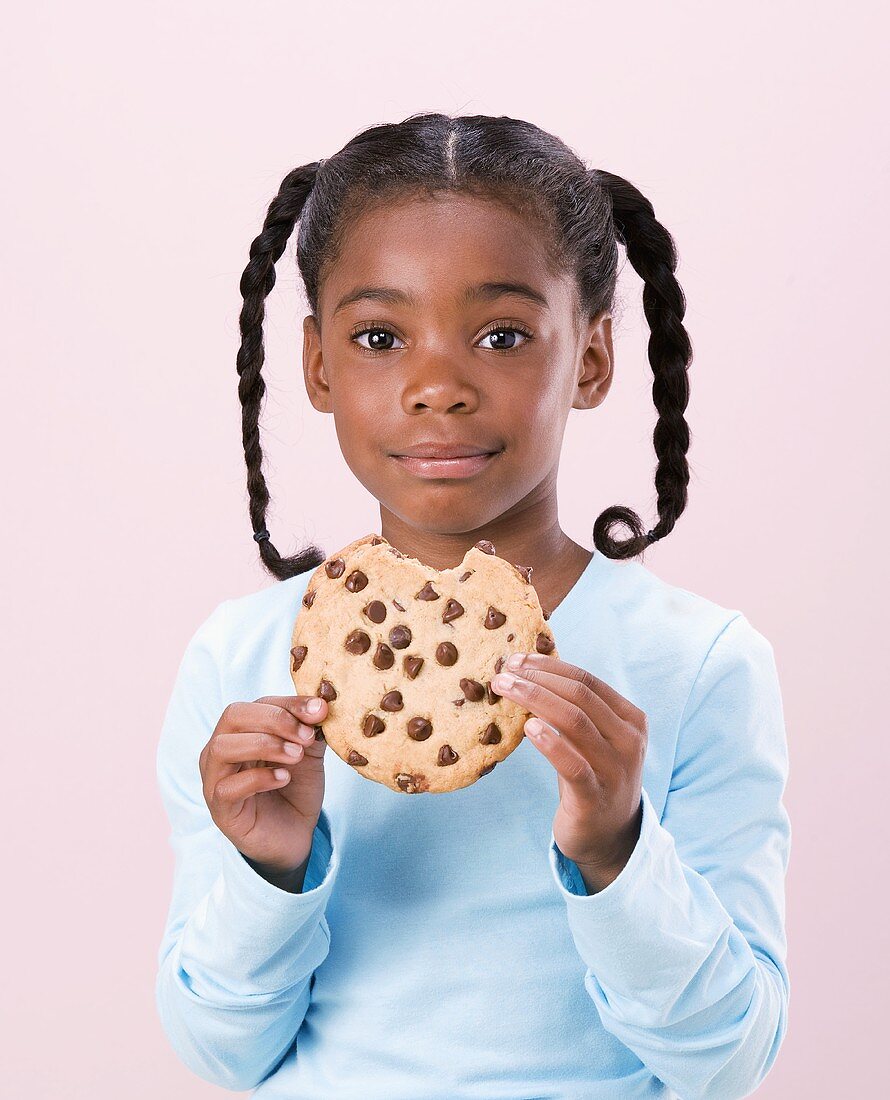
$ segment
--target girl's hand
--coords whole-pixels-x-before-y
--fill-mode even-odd
[[[282,876],[290,874],[307,862],[324,795],[324,739],[316,740],[314,725],[322,721],[327,712],[327,701],[321,700],[321,709],[313,714],[306,706],[311,696],[264,697],[254,702],[233,702],[225,708],[211,737],[199,755],[204,796],[215,824],[244,855],[257,864],[263,872]]]
[[[642,770],[648,739],[647,716],[603,681],[583,669],[545,654],[513,654],[491,684],[496,692],[521,704],[538,717],[527,720],[525,730],[533,744],[547,757],[556,769],[561,801],[553,822],[553,836],[562,854],[576,863],[589,890],[598,891],[614,880],[625,865],[639,837],[642,820]],[[504,675],[514,674],[514,686],[508,686]]]

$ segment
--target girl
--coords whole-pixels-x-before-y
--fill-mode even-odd
[[[159,954],[157,1004],[164,1030],[183,1063],[206,1081],[272,1098],[719,1098],[747,1097],[772,1067],[786,1030],[789,992],[783,912],[791,827],[782,799],[789,764],[774,649],[742,614],[660,580],[634,557],[673,529],[687,502],[689,344],[673,240],[642,193],[616,174],[587,168],[563,142],[530,124],[507,117],[422,114],[361,132],[333,157],[292,170],[272,202],[242,278],[241,346],[237,361],[252,526],[264,566],[282,583],[219,604],[191,638],[180,666],[158,748],[158,777],[177,859],[173,895]],[[311,311],[304,321],[303,378],[314,409],[332,414],[346,463],[380,503],[381,534],[402,552],[438,569],[456,566],[468,547],[484,537],[507,560],[530,566],[561,656],[528,655],[492,686],[529,709],[528,738],[490,775],[447,796],[403,797],[324,751],[325,700],[293,696],[288,661],[293,624],[309,575],[326,557],[317,546],[281,558],[264,526],[269,499],[259,438],[264,300],[275,283],[275,267],[298,221],[297,256]],[[613,377],[611,321],[620,243],[642,280],[658,421],[654,434],[658,521],[648,533],[630,508],[610,507],[594,523],[592,552],[572,541],[560,528],[555,484],[568,409],[590,410],[604,402]]]

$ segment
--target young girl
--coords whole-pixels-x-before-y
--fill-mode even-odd
[[[790,823],[782,799],[789,763],[773,647],[741,613],[664,582],[633,558],[672,530],[687,502],[689,344],[673,240],[642,193],[616,174],[587,168],[563,142],[530,124],[506,117],[423,114],[363,131],[331,158],[294,169],[282,182],[242,277],[241,346],[237,361],[252,526],[263,564],[282,583],[220,603],[190,639],[179,669],[158,748],[158,777],[177,859],[172,901],[159,953],[157,1004],[165,1033],[184,1064],[206,1081],[272,1098],[384,1100],[678,1097],[728,1099],[750,1095],[773,1064],[787,1028],[788,993],[783,882],[790,850]],[[453,568],[472,544],[487,538],[501,557],[529,567],[561,657],[533,654],[492,681],[494,689],[532,712],[524,741],[492,774],[447,795],[404,797],[324,751],[325,700],[291,695],[290,635],[309,575],[326,557],[315,545],[283,559],[265,527],[268,496],[259,437],[264,301],[275,282],[275,268],[298,221],[297,256],[311,311],[304,321],[303,374],[313,408],[332,415],[347,466],[380,502],[381,533],[395,548],[435,569]],[[611,321],[620,243],[642,280],[658,421],[654,434],[658,521],[648,532],[628,507],[608,507],[594,523],[592,553],[561,531],[555,487],[568,410],[592,410],[605,401],[613,376]],[[609,471],[591,471],[591,482],[604,492]]]

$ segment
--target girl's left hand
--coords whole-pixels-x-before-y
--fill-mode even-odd
[[[556,769],[560,802],[552,827],[554,838],[563,855],[577,864],[589,891],[599,891],[615,879],[626,864],[639,837],[642,820],[642,771],[648,740],[647,715],[604,682],[579,667],[545,654],[513,654],[491,682],[493,691],[524,706],[537,717],[528,719],[524,728],[530,739]],[[505,679],[511,672],[516,679],[511,687]],[[534,733],[539,726],[543,735]]]

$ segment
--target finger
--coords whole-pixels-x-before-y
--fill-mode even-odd
[[[262,739],[269,736],[275,743],[290,742],[302,746],[303,751],[315,756],[324,751],[325,744],[318,733],[319,727],[312,727],[300,722],[287,710],[274,705],[235,702],[226,707],[211,738],[201,751],[199,762],[206,797],[208,790],[222,777],[238,771],[242,760],[262,760],[262,746],[272,743]],[[228,745],[234,749],[239,742],[231,740],[242,736],[254,739],[255,750],[238,760],[230,755]],[[322,741],[320,750],[314,746],[317,739]]]
[[[300,708],[294,706],[296,700],[279,697],[281,703],[274,701],[274,697],[267,697],[273,701],[259,700],[253,703],[237,701],[231,703],[223,710],[216,732],[225,733],[256,732],[268,732],[287,739],[295,739],[301,723],[310,726],[314,724],[313,717],[303,721],[299,716]],[[289,702],[294,709],[280,705]]]
[[[586,713],[599,733],[607,740],[616,740],[625,735],[627,723],[598,695],[580,679],[524,666],[518,674],[521,678],[540,685],[550,690],[568,702],[574,704]]]
[[[283,738],[273,734],[250,732],[217,735],[210,744],[208,755],[208,769],[217,772],[217,778],[236,772],[241,764],[252,761],[291,764],[303,757],[306,746],[314,741],[315,734],[312,728],[301,724],[295,739]]]
[[[527,679],[502,672],[495,676],[491,682],[492,690],[520,704],[532,713],[555,727],[561,735],[569,737],[577,747],[586,753],[592,752],[602,756],[609,743],[599,731],[587,713],[576,704],[569,701],[549,688]],[[559,677],[560,683],[566,683],[563,677]],[[508,684],[506,680],[512,680],[512,685]]]
[[[318,696],[299,695],[301,696],[269,696],[260,698],[255,702],[276,706],[286,710],[305,723],[311,725],[324,721],[328,711],[327,701]],[[319,710],[309,710],[309,704],[319,704]]]
[[[569,785],[575,795],[589,797],[594,793],[598,783],[595,771],[591,764],[570,742],[551,726],[537,718],[530,718],[525,724],[525,730],[529,739],[553,765],[562,781]],[[562,788],[559,795],[562,799]]]
[[[241,771],[220,779],[205,797],[214,815],[226,818],[233,818],[239,815],[246,800],[253,795],[265,791],[283,788],[291,781],[292,775],[288,768],[280,766],[272,767],[259,766]]]
[[[533,668],[580,680],[589,690],[598,696],[620,717],[628,721],[642,721],[645,717],[644,713],[607,683],[580,667],[548,655],[536,653],[525,653],[517,655],[522,657],[522,666],[518,671],[523,672],[527,668]],[[506,667],[513,669],[508,660]]]

